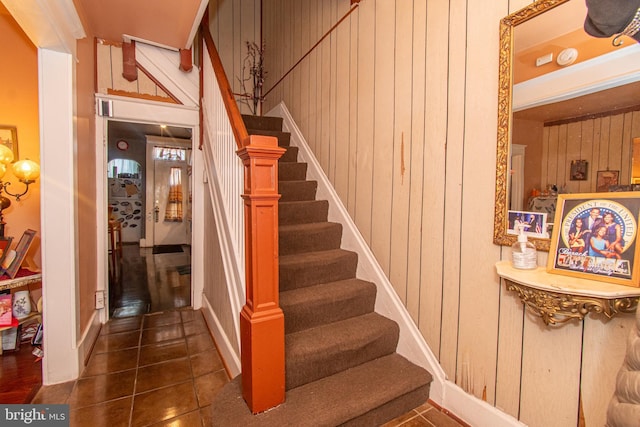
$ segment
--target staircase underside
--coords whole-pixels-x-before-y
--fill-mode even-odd
[[[244,116],[249,134],[264,134],[278,136],[279,145],[288,149],[278,163],[279,192],[282,196],[279,203],[279,297],[285,320],[286,402],[264,413],[253,415],[242,397],[240,376],[224,387],[212,405],[213,426],[374,426],[383,424],[425,403],[428,398],[431,374],[396,353],[400,330],[398,324],[374,311],[377,288],[375,284],[356,278],[357,254],[341,248],[342,224],[328,222],[328,202],[316,199],[317,182],[306,179],[307,164],[296,161],[298,148],[289,146],[290,135],[281,131],[282,119]]]

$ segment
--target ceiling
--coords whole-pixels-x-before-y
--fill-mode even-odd
[[[73,0],[87,34],[110,41],[121,42],[127,35],[134,39],[174,49],[190,48],[197,27],[208,3],[206,0]]]
[[[86,32],[90,36],[114,42],[127,41],[131,39],[175,50],[191,47],[195,31],[208,4],[206,0],[73,0]],[[108,122],[110,137],[143,140],[145,135],[149,135],[191,139],[191,129],[168,127],[163,128],[158,124],[147,124],[112,121]]]

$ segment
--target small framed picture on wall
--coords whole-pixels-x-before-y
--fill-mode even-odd
[[[585,160],[572,160],[570,167],[570,180],[577,181],[582,181],[587,180],[588,168],[588,162]]]

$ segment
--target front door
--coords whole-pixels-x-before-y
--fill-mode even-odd
[[[146,199],[152,201],[153,233],[153,246],[168,245],[190,244],[191,238],[191,206],[190,199],[188,166],[187,161],[179,158],[170,159],[160,156],[154,156],[153,165],[153,185],[149,188],[152,192],[152,197]],[[166,150],[176,150],[174,147]],[[162,147],[154,147],[158,150]],[[187,150],[176,149],[186,152]]]

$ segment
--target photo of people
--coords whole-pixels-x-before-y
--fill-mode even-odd
[[[635,261],[637,228],[638,220],[637,216],[640,211],[640,200],[628,194],[618,193],[609,199],[583,199],[584,195],[563,195],[558,199],[561,210],[561,221],[557,226],[552,239],[551,254],[548,271],[552,272],[567,271],[598,275],[614,279],[621,279],[617,283],[623,283],[632,279],[633,267]]]
[[[520,211],[510,211],[508,213],[508,224],[509,224],[507,232],[508,234],[517,235],[520,233],[521,228],[527,236],[538,237],[542,238],[548,237],[546,220],[547,214],[545,213]]]

